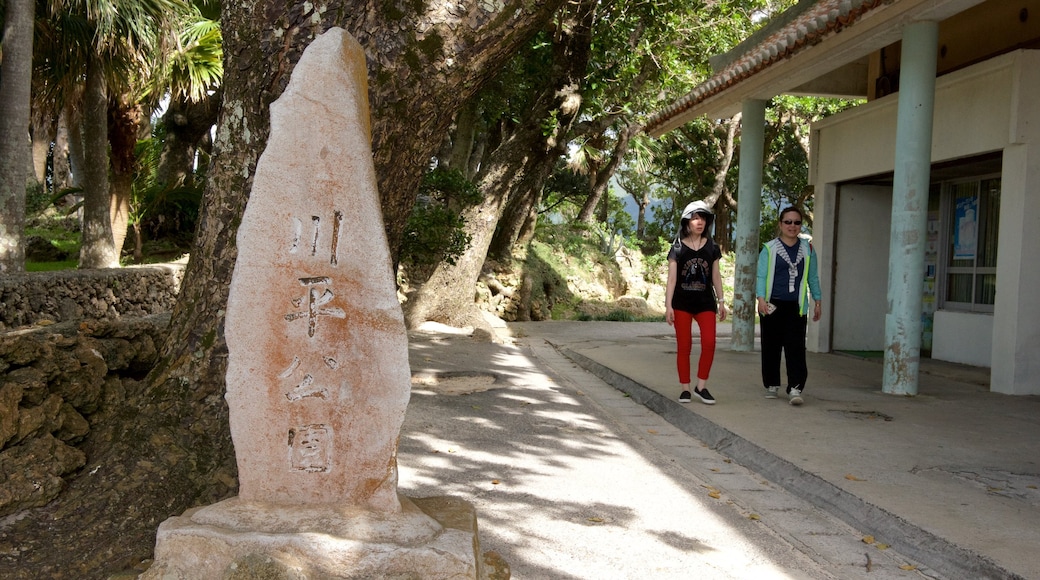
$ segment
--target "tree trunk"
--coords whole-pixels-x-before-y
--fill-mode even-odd
[[[87,65],[83,125],[85,166],[83,184],[83,212],[82,241],[78,266],[85,269],[118,267],[118,250],[114,244],[110,208],[111,201],[108,174],[109,164],[107,118],[107,101],[105,81],[96,61],[92,61]]]
[[[184,98],[172,100],[163,118],[166,129],[166,138],[160,158],[157,178],[160,183],[173,186],[184,185],[191,185],[191,180],[194,170],[196,157],[200,144],[209,134],[217,119],[218,108],[221,100],[219,92],[198,102],[192,102]]]
[[[542,136],[538,124],[526,124],[527,129],[520,131],[498,149],[478,185],[485,194],[483,202],[464,210],[465,230],[472,240],[465,253],[453,264],[441,262],[406,305],[406,316],[409,327],[414,328],[427,320],[459,327],[469,326],[486,327],[474,301],[476,288],[495,230],[511,192],[518,191],[537,182],[544,182],[549,173],[538,169],[554,165],[543,160],[547,152],[531,147],[532,140]]]
[[[111,149],[110,155],[111,167],[110,215],[112,221],[113,243],[117,256],[121,255],[126,238],[130,217],[130,209],[134,172],[136,168],[136,159],[135,148],[142,130],[143,112],[137,104],[124,103],[121,95],[110,100],[108,108],[108,132]]]
[[[0,136],[0,273],[20,272],[25,270],[24,226],[25,214],[25,196],[30,152],[28,134],[30,122],[30,96],[32,56],[34,4],[31,0],[7,0],[3,32],[3,58],[0,64],[0,75],[4,81],[0,85]]]
[[[65,189],[71,187],[70,151],[70,136],[65,114],[63,112],[58,118],[53,148],[51,153],[52,175],[52,192],[56,193]]]
[[[56,120],[49,119],[45,121],[34,117],[32,124],[32,163],[33,173],[36,183],[43,191],[47,192],[46,178],[47,174],[47,162],[51,147],[56,137]]]
[[[554,39],[552,73],[545,78],[539,94],[512,134],[493,152],[481,174],[479,186],[485,197],[482,203],[464,212],[466,232],[471,236],[471,243],[464,255],[453,264],[441,263],[406,305],[406,321],[413,328],[428,320],[456,326],[485,326],[474,300],[477,283],[498,223],[511,197],[539,192],[553,169],[557,158],[565,151],[566,140],[562,138],[580,112],[581,97],[577,90],[587,67],[595,2],[589,0],[567,6],[566,13],[560,15]],[[551,115],[559,121],[556,134],[545,136],[542,122]]]
[[[368,54],[374,161],[394,255],[423,173],[453,114],[545,22],[563,0],[517,0],[501,3],[497,13],[475,9],[458,18],[442,1],[403,5],[337,0],[324,3],[320,11],[310,2],[277,3],[248,0],[224,7],[222,22],[225,62],[224,97],[195,240],[167,337],[140,400],[130,402],[125,413],[100,428],[119,435],[96,446],[81,474],[58,499],[6,528],[7,538],[0,538],[0,553],[19,551],[17,570],[0,569],[0,577],[16,579],[61,578],[101,578],[151,556],[157,524],[191,506],[212,503],[235,492],[235,459],[229,433],[227,407],[223,399],[227,352],[223,334],[223,314],[235,259],[237,226],[249,195],[258,158],[266,146],[270,128],[269,105],[281,95],[303,50],[322,30],[342,25],[362,43]],[[439,35],[435,50],[415,40],[416,29]],[[83,506],[105,506],[94,518],[77,517]],[[401,13],[412,6],[427,12]]]
[[[590,194],[575,220],[580,223],[593,224],[595,211],[607,192],[610,179],[619,166],[628,149],[633,132],[638,129],[632,125],[624,127],[618,134],[609,160],[600,167],[593,167],[590,171]],[[602,213],[607,214],[605,206]],[[600,219],[605,222],[605,218]]]
[[[650,203],[650,188],[646,188],[642,190],[642,195],[635,200],[637,205],[637,219],[636,234],[638,239],[643,239],[645,234],[646,218],[646,211]]]
[[[470,99],[460,110],[456,118],[450,157],[450,167],[459,171],[468,179],[473,179],[477,168],[471,161],[474,151],[480,118],[480,106],[479,99]]]
[[[67,123],[69,139],[68,143],[69,153],[69,161],[71,176],[70,187],[82,187],[85,179],[87,161],[86,161],[84,125],[82,113],[76,109],[75,105],[70,103],[66,108],[64,115]]]
[[[505,260],[509,258],[516,243],[520,241],[521,233],[530,221],[532,231],[537,217],[537,206],[540,201],[543,188],[539,186],[537,189],[530,188],[517,192],[509,200],[489,248],[489,255],[498,260]]]

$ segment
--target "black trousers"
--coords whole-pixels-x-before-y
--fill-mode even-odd
[[[777,301],[773,300],[776,309],[772,314],[760,316],[761,358],[761,370],[764,387],[781,386],[780,367],[781,354],[785,357],[788,383],[787,392],[794,388],[804,389],[807,376],[806,351],[806,338],[807,316],[799,314],[799,306],[797,302]]]

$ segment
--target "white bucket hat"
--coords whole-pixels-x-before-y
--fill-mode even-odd
[[[695,213],[704,214],[709,225],[713,222],[714,215],[710,207],[703,200],[699,200],[689,203],[684,209],[682,215],[682,219],[691,219]]]
[[[687,220],[692,218],[694,214],[700,214],[704,216],[706,221],[705,232],[708,236],[712,227],[714,219],[714,215],[710,207],[703,200],[698,200],[690,203],[685,207],[681,215],[679,231],[677,233],[674,242],[675,247],[678,248],[682,234],[681,220]]]

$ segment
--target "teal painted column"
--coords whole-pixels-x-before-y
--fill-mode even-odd
[[[918,386],[922,324],[922,299],[929,185],[938,33],[938,24],[934,22],[919,22],[908,25],[903,32],[898,103],[888,279],[888,310],[886,314],[884,369],[882,391],[889,394],[917,395]]]
[[[732,321],[731,349],[735,351],[752,351],[754,347],[756,304],[755,291],[761,209],[765,115],[766,100],[747,100],[742,105],[736,238],[736,256]]]

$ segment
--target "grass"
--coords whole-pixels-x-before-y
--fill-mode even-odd
[[[76,259],[57,262],[26,262],[25,266],[26,272],[37,272],[56,271],[76,269],[78,265],[78,260]]]

